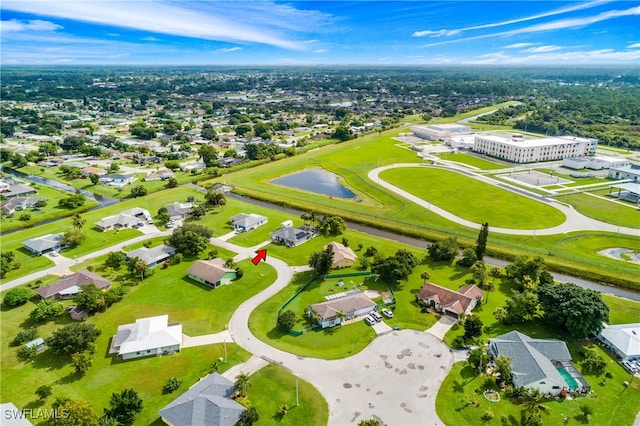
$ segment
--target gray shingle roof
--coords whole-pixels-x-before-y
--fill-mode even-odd
[[[243,406],[229,398],[235,390],[234,384],[216,372],[205,377],[180,396],[159,411],[159,415],[175,426],[189,426],[193,425],[206,426],[232,426],[239,420],[241,413],[245,410]]]

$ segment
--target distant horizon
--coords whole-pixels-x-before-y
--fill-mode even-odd
[[[475,0],[413,1],[251,1],[196,0],[184,2],[165,0],[59,0],[5,0],[2,4],[0,65],[5,66],[213,66],[252,67],[298,66],[305,67],[340,66],[414,67],[435,66],[567,67],[640,66],[640,6],[637,1],[592,0],[588,1],[479,1]]]

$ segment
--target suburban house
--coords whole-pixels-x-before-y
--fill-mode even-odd
[[[70,311],[69,312],[71,317],[74,321],[81,321],[85,320],[88,316],[88,314],[77,306],[75,306],[68,310]]]
[[[171,257],[176,253],[176,248],[164,244],[151,248],[142,247],[142,248],[127,253],[127,258],[130,259],[139,258],[143,260],[148,267],[153,267],[164,262],[169,261]]]
[[[351,248],[347,247],[340,243],[336,242],[332,242],[327,245],[332,247],[334,253],[333,258],[332,269],[338,269],[345,268],[353,266],[357,258],[357,256]]]
[[[60,233],[56,234],[49,234],[39,237],[28,240],[23,242],[23,246],[34,254],[37,255],[41,255],[53,251],[60,250],[62,247],[62,238],[65,233]]]
[[[228,284],[238,276],[236,270],[225,267],[225,260],[218,258],[209,260],[198,260],[188,269],[187,274],[191,279],[206,285],[216,288],[221,285]]]
[[[174,203],[166,205],[165,206],[169,215],[171,220],[180,220],[185,218],[189,216],[189,215],[193,209],[193,205],[190,203],[184,203],[174,202]]]
[[[327,301],[310,305],[307,312],[309,316],[317,315],[318,321],[322,328],[331,327],[340,324],[345,320],[366,315],[377,308],[377,304],[364,294],[358,290],[353,290],[343,294],[331,295]]]
[[[75,297],[81,290],[81,286],[90,283],[94,283],[98,289],[105,290],[109,289],[111,282],[108,280],[94,273],[87,270],[85,270],[72,274],[62,278],[58,281],[50,285],[36,289],[36,293],[43,299],[49,299],[53,298],[58,299],[67,299]]]
[[[33,187],[27,185],[21,184],[16,184],[10,185],[5,190],[0,193],[0,196],[5,199],[9,199],[17,197],[22,197],[33,194],[37,192]]]
[[[233,226],[236,232],[247,232],[267,223],[268,221],[267,217],[256,214],[250,214],[240,213],[230,218]]]
[[[16,211],[21,211],[26,210],[34,206],[40,200],[45,200],[45,197],[15,197],[0,203],[0,210],[3,214],[8,215],[12,215]]]
[[[202,378],[188,390],[163,408],[158,413],[165,424],[173,426],[189,426],[193,425],[206,426],[233,426],[238,422],[245,407],[233,400],[231,396],[236,390],[233,382],[217,373],[213,373]]]
[[[94,174],[99,176],[103,176],[107,174],[106,170],[105,170],[101,168],[91,166],[87,166],[87,167],[82,168],[82,176],[85,177],[89,177],[89,176]]]
[[[169,354],[173,353],[181,349],[182,341],[182,324],[168,324],[168,315],[161,315],[159,316],[137,319],[135,323],[122,325],[118,327],[117,334],[113,336],[109,354],[117,353],[119,358],[126,360],[147,356]]]
[[[138,223],[151,219],[151,215],[147,210],[137,207],[124,211],[116,215],[110,216],[102,219],[96,223],[96,227],[103,231],[107,231],[113,229],[122,229],[129,228]]]
[[[135,175],[113,174],[107,174],[100,177],[98,182],[104,185],[113,186],[118,188],[122,188],[135,180]]]
[[[304,226],[297,228],[292,225],[291,221],[282,222],[280,229],[270,233],[271,238],[274,242],[290,247],[295,247],[317,236],[318,234],[314,227]]]
[[[457,318],[461,314],[469,314],[483,297],[484,292],[474,285],[466,285],[462,287],[457,291],[453,290],[433,284],[427,283],[421,289],[417,296],[418,300],[428,306]]]
[[[174,177],[174,172],[169,169],[165,168],[157,170],[154,170],[149,172],[142,180],[146,181],[165,180]]]
[[[563,391],[570,391],[589,392],[590,386],[571,362],[571,356],[565,342],[555,339],[535,339],[516,331],[512,331],[503,335],[490,339],[489,348],[489,354],[494,359],[501,355],[509,357],[511,361],[513,386],[518,387],[535,388],[544,394],[558,395]]]
[[[612,351],[623,361],[627,361],[640,359],[640,323],[630,324],[605,325],[597,337],[602,343]]]

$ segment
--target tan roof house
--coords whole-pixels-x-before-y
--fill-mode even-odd
[[[462,287],[457,291],[442,287],[431,283],[427,283],[421,289],[417,296],[418,300],[422,302],[428,306],[452,315],[457,317],[461,314],[468,314],[477,304],[483,297],[484,292],[474,285],[467,285]]]
[[[198,260],[188,269],[187,274],[191,279],[206,285],[216,288],[221,285],[228,284],[238,276],[236,270],[228,268],[224,266],[225,261],[219,257],[211,260]]]
[[[345,268],[353,266],[357,258],[357,256],[351,248],[347,247],[340,243],[336,242],[332,242],[327,245],[332,246],[334,254],[333,259],[332,268],[337,269]]]
[[[375,309],[377,304],[364,294],[358,290],[354,290],[341,297],[333,298],[327,301],[310,305],[308,312],[315,313],[318,317],[318,322],[323,328],[330,327],[340,324],[345,320],[351,319],[360,316],[366,315]]]
[[[94,283],[98,289],[108,289],[111,283],[110,281],[94,273],[87,270],[84,270],[65,277],[58,281],[48,286],[37,288],[36,293],[43,299],[49,299],[53,298],[58,299],[66,299],[75,297],[81,290],[81,286],[90,283]]]

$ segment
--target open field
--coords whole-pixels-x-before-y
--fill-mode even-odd
[[[629,203],[620,204],[620,202],[615,202],[613,197],[607,197],[605,198],[587,193],[581,193],[581,194],[563,195],[557,198],[560,201],[566,202],[570,204],[579,212],[584,215],[598,220],[616,225],[633,228],[640,228],[640,210],[636,207]]]
[[[446,153],[438,155],[440,159],[469,165],[478,169],[483,170],[496,170],[510,167],[499,163],[487,160],[463,153]]]
[[[401,168],[382,171],[380,175],[382,179],[442,208],[453,214],[476,223],[488,222],[493,226],[520,229],[542,229],[559,225],[564,221],[565,217],[559,210],[531,199],[452,171],[444,170],[437,168]],[[521,210],[528,211],[527,215],[516,214],[514,210]]]
[[[268,365],[250,376],[251,387],[247,391],[247,397],[259,415],[259,420],[253,425],[262,426],[277,424],[283,426],[289,425],[294,426],[304,425],[313,426],[322,426],[328,423],[328,407],[324,398],[314,386],[299,378],[282,368],[272,365]],[[281,404],[287,404],[290,409],[284,416],[279,414],[279,408]],[[298,389],[299,406],[296,406],[296,385]]]
[[[41,208],[37,211],[32,209],[21,211],[16,211],[11,218],[2,215],[0,225],[2,232],[24,227],[29,227],[40,222],[66,216],[70,216],[76,213],[81,213],[97,205],[95,201],[87,199],[83,206],[73,209],[69,209],[58,207],[58,201],[69,196],[71,194],[42,185],[38,185],[38,192],[32,197],[42,197],[46,198],[47,205]],[[28,214],[31,219],[24,221],[19,219],[22,214]]]

